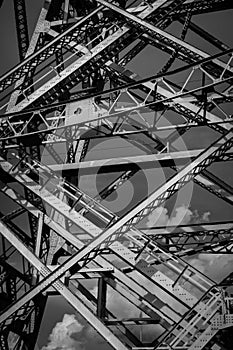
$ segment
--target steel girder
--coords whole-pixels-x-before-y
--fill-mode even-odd
[[[221,147],[221,146],[220,145],[220,147]],[[17,242],[17,244],[18,244],[18,243]]]
[[[217,4],[216,6],[217,2],[218,1],[213,2],[212,0],[211,4],[209,1],[209,6],[211,7],[214,3],[216,7],[217,10]],[[201,3],[197,1],[196,0],[195,5],[195,6],[199,5],[197,6],[201,5]],[[206,4],[203,3],[203,7],[205,5],[206,7]],[[219,4],[221,2],[218,2],[218,6]],[[221,131],[224,132],[224,130]],[[225,4],[227,3],[226,1]],[[229,6],[229,1],[228,4]],[[177,9],[176,10],[177,12]]]
[[[8,349],[10,342],[15,349],[31,349],[35,347],[46,303],[47,297],[41,294],[36,297],[32,302],[30,306],[25,308],[22,312],[20,318],[16,318],[4,331],[2,334],[3,337],[1,347]],[[29,43],[27,24],[26,11],[24,0],[14,0],[14,6],[16,22],[16,27],[20,57],[21,61],[29,56],[33,53],[35,49],[42,45],[43,41],[41,33],[41,26],[46,16],[47,12],[48,2],[45,1],[38,20],[33,34]],[[18,235],[33,249],[36,244],[36,237],[38,233],[37,219],[30,213],[28,213],[28,217],[31,237],[25,236],[25,233],[15,224],[10,221],[23,212],[19,210],[11,214],[4,217],[5,223],[7,219],[10,228]],[[25,76],[17,80],[12,94],[11,94],[7,109],[8,111],[16,104],[19,94],[17,88],[23,83]],[[17,288],[11,290],[15,301],[19,297],[20,293],[27,291],[28,287],[21,275],[18,271],[17,273],[23,281],[20,286],[20,281],[16,285]],[[33,283],[33,269],[25,258],[21,259],[24,272],[28,276],[27,281],[30,285]],[[37,146],[35,147],[31,147],[30,152],[36,159],[40,159],[40,151]],[[32,84],[33,68],[26,75],[28,79],[25,86]],[[25,188],[25,198],[30,198],[33,202],[34,198],[33,195]],[[31,124],[28,129],[29,132],[33,130]],[[4,259],[8,259],[8,257],[4,252]],[[5,285],[7,285],[9,277],[5,280]]]
[[[159,206],[168,198],[180,188],[182,187],[196,175],[207,167],[216,159],[224,154],[232,145],[232,132],[230,131],[204,152],[193,162],[182,170],[169,181],[134,208],[131,212],[119,219],[108,228],[78,253],[77,253],[59,268],[54,272],[50,274],[46,279],[37,286],[26,296],[19,301],[17,306],[14,306],[14,309],[21,305],[38,293],[61,276],[76,263],[79,261],[79,268],[84,266],[98,254],[98,248],[104,243],[105,248],[111,245],[116,236],[120,238],[121,234],[129,230],[139,221],[143,218],[157,206]],[[2,169],[10,173],[19,181],[22,181],[15,171],[15,166],[11,166],[5,161],[2,165]],[[93,227],[87,226],[82,218],[82,224],[85,230],[91,234],[91,232],[102,232]],[[49,198],[45,197],[43,199],[54,206]],[[35,193],[38,192],[38,189],[31,187]],[[9,311],[5,313],[4,318],[6,318]],[[81,216],[74,215],[78,217],[75,221]],[[25,176],[22,177],[26,180]]]
[[[13,83],[14,79],[18,79],[19,78],[21,73],[20,73],[22,70],[22,74],[26,73],[30,66],[30,70],[34,65],[36,66],[45,59],[49,58],[48,54],[50,55],[54,53],[54,49],[60,45],[64,45],[58,40],[64,40],[65,38],[65,44],[69,44],[69,40],[75,39],[77,36],[82,37],[82,34],[78,31],[77,31],[79,22],[72,27],[63,33],[59,35],[59,37],[55,39],[50,43],[46,45],[43,49],[38,51],[37,53],[24,63],[20,65],[13,70],[8,73],[7,75],[2,77],[2,81],[3,87],[8,85],[7,81],[9,81],[9,83]],[[32,60],[33,60],[35,55],[35,62],[34,64]],[[88,29],[85,25],[85,30],[89,30]],[[81,20],[80,25],[82,24],[83,20]],[[75,33],[75,37],[72,38],[72,37]],[[74,42],[74,40],[72,46],[76,43]],[[74,47],[77,47],[77,42],[76,44]],[[93,13],[94,17],[95,13]],[[51,98],[51,93],[50,96]]]
[[[25,0],[14,0],[14,6],[15,14],[16,26],[18,41],[19,52],[20,60],[21,61],[24,59],[27,49],[29,45],[29,38],[27,24],[26,8],[25,4]]]
[[[210,252],[215,254],[224,253],[229,254],[232,250],[232,222],[227,222],[225,223],[198,224],[190,226],[168,227],[155,228],[151,228],[147,235],[151,238],[161,243],[165,247],[173,252],[181,252],[177,255],[190,255],[194,254],[198,252]]]

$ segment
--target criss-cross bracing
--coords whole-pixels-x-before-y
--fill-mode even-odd
[[[0,192],[1,196],[0,217],[0,350],[38,349],[37,341],[43,316],[49,297],[61,295],[82,318],[82,323],[95,330],[112,349],[208,350],[230,350],[233,341],[232,334],[233,321],[232,272],[229,261],[233,248],[233,225],[232,220],[233,188],[230,173],[233,150],[232,98],[233,60],[233,48],[231,38],[225,33],[226,42],[213,29],[212,20],[221,22],[224,13],[227,21],[233,10],[233,5],[231,0],[152,0],[148,1],[62,0],[45,0],[30,40],[28,34],[27,2],[14,0],[15,11],[20,62],[0,78],[1,103],[0,108]],[[213,270],[213,259],[211,254],[222,263]]]

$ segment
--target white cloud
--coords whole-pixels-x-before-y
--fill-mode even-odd
[[[189,264],[193,266],[218,283],[222,281],[226,276],[232,272],[233,261],[233,257],[232,255],[224,254],[199,254],[197,257],[189,260]]]
[[[167,227],[171,226],[186,225],[190,223],[195,223],[208,222],[209,220],[210,212],[205,212],[201,214],[196,210],[193,211],[183,204],[182,206],[176,208],[175,210],[175,214],[169,216],[168,211],[166,208],[162,207],[158,207],[148,216],[148,220],[146,224],[148,228],[152,227],[167,226]]]
[[[191,210],[184,205],[175,209],[175,215],[169,216],[167,208],[162,207],[158,207],[148,216],[148,220],[146,224],[148,228],[153,227],[166,226],[168,233],[169,231],[169,226],[188,225],[209,222],[209,218],[211,214],[209,211],[200,214],[197,210]],[[217,282],[221,282],[223,278],[232,272],[232,267],[233,259],[232,255],[220,254],[200,254],[192,258],[188,258],[187,261],[198,270]]]
[[[176,208],[175,215],[170,217],[167,224],[169,226],[175,226],[179,225],[184,224],[184,225],[190,223],[192,216],[193,213],[192,212],[189,208],[185,206],[181,206],[181,207]]]
[[[82,341],[75,340],[75,335],[77,339],[77,334],[81,333],[83,326],[76,320],[75,315],[73,315],[65,314],[62,321],[57,323],[53,329],[49,337],[49,341],[46,347],[45,345],[41,350],[84,350],[83,343]]]
[[[156,226],[166,226],[169,219],[168,212],[168,211],[166,208],[162,207],[157,207],[148,217],[148,221],[146,224],[146,225],[148,228]]]
[[[194,212],[192,214],[192,218],[191,222],[193,223],[208,222],[210,221],[209,216],[212,214],[208,211],[209,212],[205,212],[201,214],[198,214],[200,213],[196,210],[194,210]]]
[[[49,344],[40,350],[83,350],[85,345],[85,350],[93,349],[95,346],[108,349],[108,345],[97,333],[94,329],[84,322],[84,326],[77,321],[74,315],[64,315],[62,322],[58,322],[54,328],[49,338]],[[192,211],[187,206],[181,206],[175,209],[175,214],[169,216],[167,208],[162,207],[156,208],[153,213],[149,215],[147,225],[148,228],[152,226],[172,226],[209,221],[210,212],[200,213],[196,210]],[[217,282],[221,281],[223,277],[228,275],[232,269],[232,256],[221,255],[199,254],[197,257],[188,259],[190,264]],[[112,288],[108,288],[107,297],[107,307],[117,318],[140,317],[140,311],[133,306],[132,304],[125,300],[116,292]],[[161,331],[159,327],[154,325],[140,327],[144,337],[152,338]],[[138,275],[138,282],[145,286],[151,287],[150,283],[145,277]],[[89,286],[90,293],[97,297],[97,288]],[[72,336],[76,334],[76,339]],[[179,305],[173,305],[177,308]]]

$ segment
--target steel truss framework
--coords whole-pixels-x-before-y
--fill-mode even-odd
[[[29,43],[27,31],[27,21],[24,1],[14,0],[19,46],[21,62],[0,78],[1,103],[0,112],[0,185],[1,197],[9,204],[8,208],[0,208],[0,349],[11,350],[34,349],[36,342],[48,295],[60,294],[114,349],[231,350],[233,319],[233,298],[229,292],[233,284],[232,273],[218,284],[190,264],[188,257],[201,253],[231,254],[233,247],[233,222],[213,222],[172,226],[145,225],[146,220],[190,183],[194,183],[194,191],[204,189],[215,199],[222,200],[230,206],[233,202],[233,187],[211,170],[216,163],[226,168],[232,160],[233,138],[231,106],[232,101],[233,49],[196,24],[195,15],[232,10],[232,0],[193,0],[108,1],[102,0],[81,2],[68,0],[46,0]],[[159,167],[164,170],[165,178],[150,191],[146,190],[125,209],[116,211],[108,209],[107,200],[121,194],[126,185],[147,171]],[[128,65],[149,47],[163,51],[168,59],[154,74],[147,78],[141,77]],[[111,156],[94,159],[88,158],[95,146],[119,140],[138,150],[126,157]],[[213,137],[207,147],[179,149],[177,142],[191,132],[204,127]],[[88,195],[81,187],[82,178],[94,174],[107,176],[109,172],[113,175],[95,196]],[[117,313],[109,301],[112,294],[132,311],[133,317],[123,317],[120,307]],[[215,49],[209,53],[204,51],[188,38],[189,33],[199,36]],[[180,22],[181,34],[170,34],[170,26]],[[86,281],[91,279],[96,282],[96,293],[88,289]],[[149,325],[153,331],[145,340],[142,335]]]

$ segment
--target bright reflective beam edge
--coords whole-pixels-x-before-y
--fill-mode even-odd
[[[142,80],[136,82],[125,84],[119,87],[106,90],[107,91],[92,94],[88,94],[88,97],[85,96],[83,97],[73,99],[72,102],[76,102],[88,99],[93,97],[97,97],[114,92],[120,91],[129,88],[133,88],[141,85],[142,83],[152,81],[156,80],[171,75],[182,72],[188,69],[202,65],[203,63],[207,63],[215,58],[221,57],[229,54],[233,52],[233,47],[232,49],[227,50],[222,53],[217,54],[213,56],[203,59],[199,61],[174,70],[167,72],[164,74],[158,74],[151,76],[148,78],[140,79]],[[53,104],[49,106],[44,106],[36,108],[29,108],[24,111],[15,112],[11,113],[10,112],[5,115],[0,115],[0,118],[3,119],[13,116],[22,115],[32,112],[43,111],[49,110],[60,106],[64,106],[71,102],[69,100],[62,102]],[[147,104],[147,106],[151,106],[155,105],[164,101],[170,101],[175,98],[183,97],[192,92],[195,92],[203,89],[203,85],[199,88],[194,89],[190,92],[184,92],[176,96],[176,95],[172,98],[161,100],[163,101],[154,102],[150,104]],[[233,78],[233,76],[221,80],[221,81],[217,80],[211,84],[207,84],[205,87],[215,86],[224,82],[229,81]],[[140,106],[136,108],[142,108],[146,106]]]

